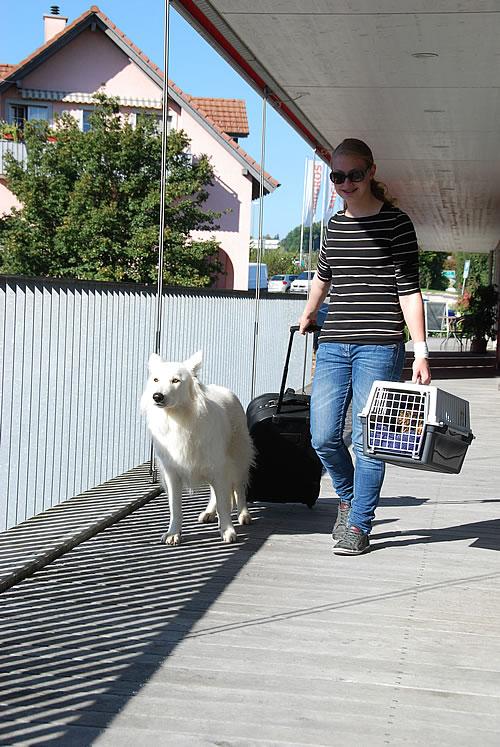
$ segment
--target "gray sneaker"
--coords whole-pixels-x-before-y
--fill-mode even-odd
[[[359,555],[369,550],[369,538],[367,534],[352,524],[346,530],[342,538],[333,546],[333,554],[352,555]]]
[[[332,532],[332,537],[334,540],[338,540],[342,539],[347,528],[347,523],[349,515],[351,508],[350,502],[340,501],[339,505],[336,520]]]

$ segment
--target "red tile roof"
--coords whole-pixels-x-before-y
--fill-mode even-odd
[[[194,97],[190,100],[195,103],[199,108],[204,110],[212,119],[216,123],[228,134],[235,137],[241,137],[248,136],[249,131],[245,104],[245,100],[199,97]]]
[[[2,80],[9,76],[14,69],[15,69],[16,65],[6,64],[0,64],[0,80]]]
[[[185,93],[169,79],[169,85],[192,106],[199,111],[199,112],[232,146],[236,150],[251,164],[256,168],[260,170],[260,165],[240,147],[238,143],[231,138],[202,108],[197,105],[196,98]],[[280,186],[278,182],[274,179],[265,171],[264,172],[265,177],[276,187]]]
[[[20,69],[33,60],[58,40],[92,14],[97,15],[107,26],[115,31],[130,48],[144,60],[150,68],[163,78],[163,71],[154,63],[137,47],[133,43],[95,4],[44,44],[17,65],[11,66],[3,66],[11,68],[5,77],[9,77],[14,72]],[[168,84],[192,106],[200,112],[211,126],[215,128],[228,142],[231,146],[241,154],[250,164],[259,169],[260,167],[227,133],[212,117],[209,113],[196,103],[196,98],[185,94],[169,79]],[[266,177],[276,188],[280,184],[264,171]],[[204,99],[204,101],[222,101],[219,99]]]

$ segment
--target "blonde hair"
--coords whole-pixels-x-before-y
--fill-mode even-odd
[[[374,164],[374,160],[372,152],[368,145],[364,142],[358,139],[352,138],[346,138],[338,145],[333,152],[331,162],[331,166],[333,169],[333,161],[336,155],[347,155],[359,157],[365,161],[367,168]],[[371,178],[370,183],[371,191],[375,198],[390,205],[396,205],[398,201],[389,194],[387,186],[383,183]]]

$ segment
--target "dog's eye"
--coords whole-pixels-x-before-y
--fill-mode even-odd
[[[172,378],[171,383],[176,384],[176,383],[180,383],[180,380],[181,379],[173,377],[175,378]]]
[[[154,378],[153,380],[156,384],[159,380],[158,378]]]

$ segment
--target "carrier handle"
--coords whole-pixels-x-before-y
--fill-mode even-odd
[[[294,334],[300,330],[299,325],[294,325],[290,327],[290,334],[288,347],[286,357],[283,374],[279,396],[276,412],[276,414],[280,414],[283,401],[285,390],[292,347]],[[321,327],[315,324],[312,324],[307,327],[307,333],[320,331]]]

